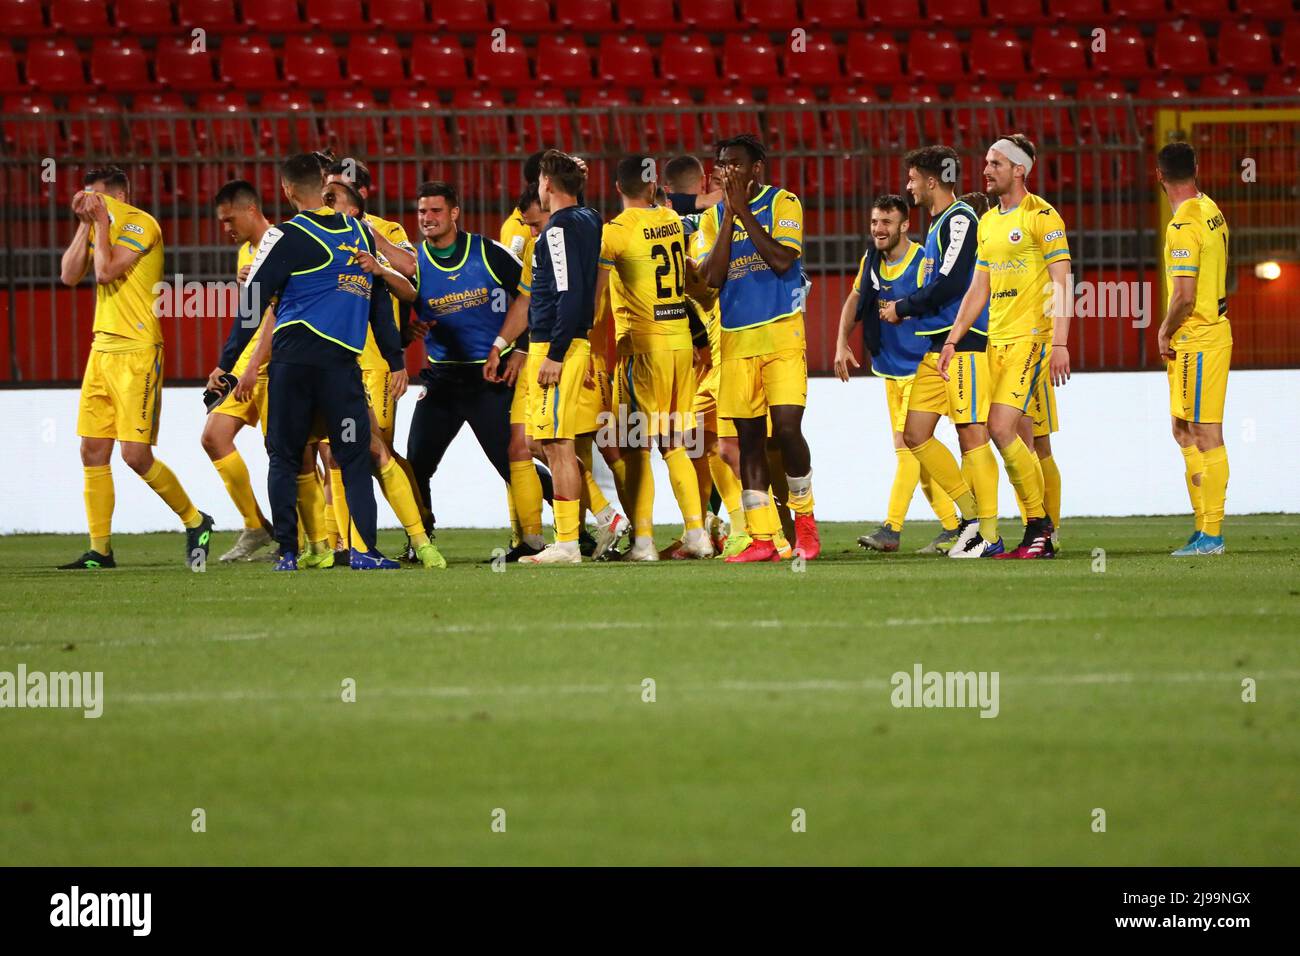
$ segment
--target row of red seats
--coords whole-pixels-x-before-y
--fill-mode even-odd
[[[51,29],[72,35],[99,35],[117,32],[138,35],[163,35],[201,27],[221,33],[251,32],[280,34],[318,30],[349,32],[381,29],[415,33],[431,26],[446,30],[480,31],[498,27],[520,32],[633,30],[673,32],[685,28],[718,32],[763,29],[951,26],[976,26],[991,23],[1027,26],[1058,22],[1098,25],[1111,21],[1148,22],[1184,17],[1214,21],[1228,19],[1235,12],[1230,0],[979,0],[925,0],[887,0],[682,0],[676,10],[673,0],[619,0],[587,0],[493,0],[490,10],[487,0],[370,0],[243,0],[240,11],[232,0],[116,0],[111,10],[105,0],[0,0],[0,20],[12,35],[40,35]],[[1280,21],[1296,14],[1293,0],[1235,0],[1236,14]]]
[[[1106,52],[1089,53],[1089,44],[1072,29],[1039,27],[1026,44],[1014,31],[990,30],[974,34],[967,48],[948,30],[914,34],[905,48],[888,34],[854,33],[843,48],[828,40],[810,40],[802,51],[779,50],[762,35],[730,34],[719,51],[700,35],[668,36],[659,48],[622,36],[606,35],[595,53],[579,40],[558,36],[542,37],[534,53],[518,43],[495,50],[492,36],[484,35],[471,54],[457,42],[428,35],[416,36],[407,55],[392,36],[357,36],[342,50],[319,36],[290,36],[280,52],[265,42],[243,37],[225,42],[215,55],[182,38],[161,41],[151,59],[135,39],[97,39],[86,66],[72,39],[56,39],[32,43],[25,61],[26,86],[45,92],[77,92],[95,88],[121,93],[156,90],[202,91],[230,87],[260,91],[294,85],[310,89],[395,87],[410,82],[454,89],[478,85],[516,87],[536,82],[571,88],[609,85],[645,86],[663,82],[706,87],[720,81],[765,84],[779,78],[816,85],[838,85],[847,82],[895,83],[904,80],[946,83],[972,78],[1009,82],[1031,75],[1080,80],[1098,74],[1135,78],[1163,72],[1197,76],[1219,70],[1254,76],[1300,66],[1300,18],[1288,23],[1276,50],[1266,28],[1260,23],[1238,23],[1220,32],[1216,57],[1198,26],[1185,22],[1161,24],[1150,51],[1143,36],[1132,28],[1116,27],[1108,31]],[[24,88],[13,49],[0,42],[0,92]]]

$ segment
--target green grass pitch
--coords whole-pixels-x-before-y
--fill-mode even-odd
[[[103,671],[105,703],[99,720],[68,710],[1,710],[0,859],[9,864],[1182,864],[1300,864],[1294,800],[1300,789],[1300,516],[1230,518],[1226,557],[1178,561],[1167,556],[1187,535],[1186,518],[1072,520],[1063,527],[1065,553],[1055,562],[954,562],[910,554],[934,534],[934,525],[909,524],[902,555],[862,555],[853,543],[861,526],[824,525],[825,556],[805,567],[674,563],[493,570],[479,561],[505,540],[502,532],[443,530],[439,539],[451,569],[362,575],[339,569],[276,576],[266,564],[217,565],[234,536],[220,532],[205,574],[184,568],[182,534],[115,537],[119,570],[76,574],[49,569],[84,550],[82,537],[0,537],[0,671]],[[926,670],[999,672],[1000,715],[982,720],[974,709],[895,709],[889,678],[920,663]],[[1257,701],[1243,702],[1243,679],[1254,679]],[[205,811],[206,832],[193,832],[194,809]],[[400,533],[388,531],[379,542],[393,553]],[[644,679],[655,681],[655,702],[643,702]],[[355,681],[356,702],[342,701],[347,678]],[[1105,810],[1105,832],[1094,832],[1095,808]],[[492,830],[495,810],[504,810],[505,833]],[[795,809],[804,810],[806,832],[794,832]]]

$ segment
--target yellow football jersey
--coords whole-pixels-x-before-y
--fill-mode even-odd
[[[656,206],[647,208],[627,208],[603,227],[599,266],[609,271],[617,350],[621,355],[692,347],[685,303],[686,265],[686,240],[680,217],[669,208]]]
[[[499,239],[501,244],[514,255],[522,259],[526,244],[531,242],[533,236],[531,228],[523,219],[520,210],[516,208],[501,226]]]
[[[110,246],[121,245],[142,254],[123,276],[108,284],[97,284],[93,348],[100,351],[125,351],[163,344],[161,324],[154,311],[155,287],[163,281],[164,252],[159,223],[146,212],[105,194],[101,194],[108,212],[109,224],[107,241]],[[93,226],[88,240],[92,258],[96,236]]]
[[[235,368],[231,370],[233,374],[240,375],[246,368],[257,347],[263,327],[259,324],[253,335],[240,355],[236,363]],[[237,255],[237,275],[244,267],[252,264],[256,254],[256,250],[249,241],[239,247]]]
[[[1175,334],[1173,345],[1178,351],[1205,351],[1230,345],[1232,341],[1227,312],[1226,283],[1229,230],[1224,215],[1208,196],[1200,194],[1183,202],[1175,212],[1166,229],[1164,260],[1172,298],[1174,277],[1189,276],[1196,279],[1196,296],[1192,312]]]
[[[399,248],[414,254],[416,249],[410,242],[404,229],[399,222],[385,220],[372,214],[366,214],[364,218],[377,233]],[[380,353],[374,338],[373,330],[368,327],[365,347],[358,361],[363,369],[372,370],[388,370],[388,363]],[[402,304],[394,296],[393,301],[393,317],[396,326],[400,327]],[[381,263],[387,265],[387,260],[377,257]]]
[[[1054,329],[1052,294],[1048,263],[1069,261],[1070,255],[1063,221],[1055,209],[1040,197],[1029,192],[1015,208],[1004,212],[996,205],[981,218],[979,224],[976,269],[989,273],[990,285],[989,319],[989,344],[998,345],[1023,339],[1047,342],[1051,340]]]
[[[522,252],[519,256],[522,266],[518,290],[519,294],[531,296],[532,274],[535,239],[530,233],[524,244]]]

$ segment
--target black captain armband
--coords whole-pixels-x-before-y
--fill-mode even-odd
[[[706,327],[695,304],[689,299],[684,299],[683,303],[687,312],[688,324],[691,334],[693,347],[701,348],[710,346]]]

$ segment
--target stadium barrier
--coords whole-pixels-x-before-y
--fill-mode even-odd
[[[611,174],[618,157],[637,150],[664,159],[689,151],[708,161],[714,142],[740,132],[755,132],[769,145],[771,181],[794,191],[805,203],[805,262],[813,284],[808,310],[809,368],[826,375],[832,364],[839,310],[865,246],[872,197],[903,189],[902,151],[925,143],[950,142],[962,155],[962,190],[981,189],[984,149],[1000,133],[1020,129],[1038,144],[1040,158],[1029,184],[1061,210],[1070,236],[1076,282],[1089,303],[1072,324],[1072,357],[1077,370],[1157,368],[1154,327],[1160,310],[1158,261],[1163,229],[1153,171],[1155,153],[1166,136],[1189,135],[1201,154],[1202,185],[1228,213],[1234,244],[1230,290],[1237,368],[1300,365],[1300,336],[1288,308],[1300,293],[1300,224],[1295,216],[1295,170],[1300,167],[1300,121],[1285,98],[1252,98],[1250,110],[1233,100],[1148,101],[1114,97],[1105,99],[959,103],[944,101],[722,105],[566,107],[521,110],[317,111],[213,113],[5,115],[0,120],[7,148],[0,160],[6,199],[0,206],[4,295],[0,385],[77,385],[89,346],[94,289],[65,290],[58,282],[59,259],[73,228],[67,205],[86,168],[110,162],[125,166],[132,177],[132,201],[156,216],[163,227],[167,281],[229,281],[235,259],[211,214],[210,198],[226,179],[247,178],[258,186],[273,222],[285,215],[276,166],[288,153],[323,147],[367,160],[376,181],[370,210],[416,230],[412,207],[419,182],[436,178],[455,182],[466,201],[462,223],[471,230],[495,236],[519,189],[521,157],[545,143],[572,151],[590,163],[588,201],[609,217],[619,209]],[[166,374],[172,381],[203,379],[213,365],[230,322],[225,316],[176,316],[165,320]],[[1257,278],[1256,265],[1280,260],[1280,279]],[[919,211],[912,221],[914,238],[926,227]],[[1229,110],[1231,121],[1197,119]]]

